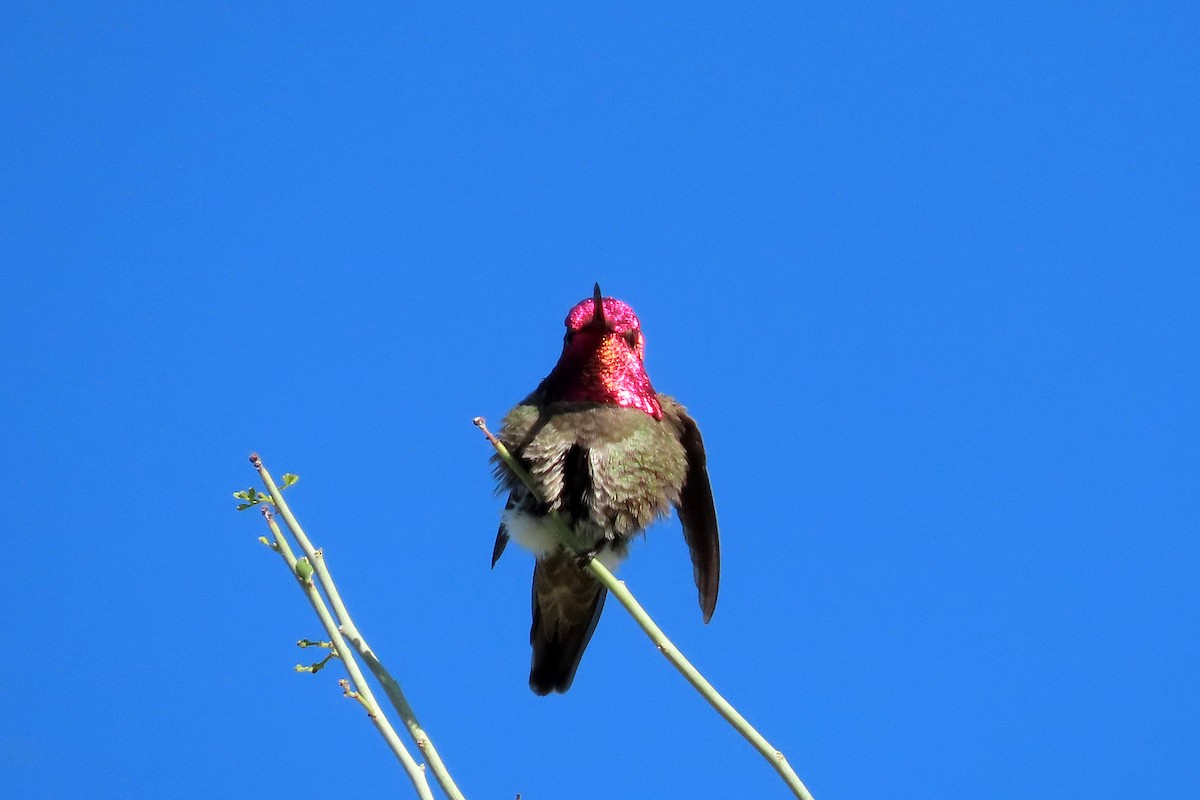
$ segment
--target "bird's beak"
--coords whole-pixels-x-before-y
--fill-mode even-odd
[[[607,331],[609,327],[604,315],[601,290],[597,281],[594,285],[594,293],[593,297],[594,305],[594,313],[591,326],[602,331]]]

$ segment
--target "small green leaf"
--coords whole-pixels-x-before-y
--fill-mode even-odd
[[[290,473],[286,473],[282,475],[283,484],[282,488],[286,488],[296,483],[299,479],[298,475]]]

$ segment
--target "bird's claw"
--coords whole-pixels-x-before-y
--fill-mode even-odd
[[[594,546],[576,555],[576,564],[581,569],[585,569],[598,555],[600,551],[600,546]]]

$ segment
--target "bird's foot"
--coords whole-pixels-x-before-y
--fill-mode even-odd
[[[603,545],[602,544],[587,549],[576,555],[576,564],[581,569],[586,569],[589,564],[598,556]]]

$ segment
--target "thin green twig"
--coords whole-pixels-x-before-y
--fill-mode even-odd
[[[312,565],[316,576],[339,622],[338,630],[352,645],[378,680],[389,700],[399,715],[417,747],[423,754],[433,775],[450,800],[465,800],[428,734],[420,724],[411,706],[407,701],[398,683],[383,665],[355,625],[328,570],[322,550],[315,548],[294,516],[275,482],[255,454],[251,460],[261,477],[277,509]],[[364,684],[356,678],[353,683],[363,692]],[[365,693],[370,700],[374,701],[367,688]]]
[[[326,631],[334,650],[345,664],[356,691],[352,694],[347,684],[346,693],[360,702],[366,710],[370,719],[405,770],[421,800],[434,800],[423,768],[414,760],[402,743],[387,717],[381,711],[348,645],[342,636],[323,598],[311,578],[311,572],[303,568],[307,561],[295,558],[269,506],[264,504],[261,510],[274,537],[275,543],[274,549],[281,555],[309,601]],[[265,472],[255,456],[256,467]]]
[[[619,581],[597,558],[588,560],[587,567],[594,577],[617,598],[667,659],[726,720],[772,765],[795,795],[803,800],[813,800],[810,792],[788,763],[782,752],[772,746],[712,685],[684,656],[657,625],[628,589],[623,581]],[[532,476],[488,429],[482,416],[472,420],[492,445],[506,465],[525,485],[539,503],[546,504]],[[584,555],[573,531],[552,509],[549,514],[563,545],[576,555]]]

